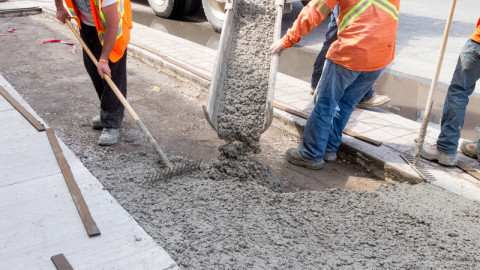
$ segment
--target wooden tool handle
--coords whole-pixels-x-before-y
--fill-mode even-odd
[[[131,116],[154,149],[159,156],[163,164],[165,164],[168,168],[172,168],[173,164],[169,161],[167,157],[156,141],[135,112],[123,95],[108,75],[104,74],[105,79],[118,98]],[[72,31],[78,40],[82,45],[83,48],[97,67],[98,67],[98,62],[95,57],[72,24],[69,18],[65,18],[66,23]]]

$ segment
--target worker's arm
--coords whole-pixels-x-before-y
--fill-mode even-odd
[[[338,0],[312,0],[308,5],[303,8],[298,17],[292,26],[287,32],[282,39],[275,43],[270,47],[271,54],[279,53],[280,55],[283,50],[291,47],[300,41],[303,35],[310,33],[310,31],[320,24],[321,21],[325,19],[333,8],[338,2]]]
[[[65,23],[65,19],[70,17],[70,16],[67,10],[64,6],[63,4],[63,0],[55,0],[55,5],[57,10],[56,13],[56,18],[62,22],[63,23]]]
[[[109,57],[112,50],[114,46],[116,40],[118,28],[120,20],[120,16],[117,9],[117,4],[116,2],[112,4],[104,7],[103,6],[102,10],[106,20],[105,31],[105,35],[104,42],[97,69],[101,77],[104,78],[104,73],[111,77],[111,71],[108,64]]]

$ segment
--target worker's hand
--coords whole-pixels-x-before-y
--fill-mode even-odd
[[[100,75],[103,80],[104,78],[105,73],[107,75],[111,78],[111,70],[108,64],[109,63],[102,62],[98,62],[97,70]]]
[[[61,8],[56,11],[56,18],[62,22],[63,23],[65,23],[65,19],[68,18],[70,19],[70,16],[66,8],[62,6]]]
[[[277,42],[271,45],[270,47],[270,51],[272,55],[276,54],[277,52],[279,56],[280,56],[284,50],[285,49],[281,46],[281,42],[279,41],[277,41]]]

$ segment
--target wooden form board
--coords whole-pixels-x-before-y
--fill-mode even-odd
[[[70,264],[66,258],[63,253],[56,255],[51,257],[51,259],[57,269],[58,270],[73,270],[73,268]]]
[[[6,100],[10,102],[10,104],[26,118],[38,131],[45,131],[45,127],[29,112],[13,97],[2,87],[0,85],[0,93]]]
[[[366,137],[347,129],[343,129],[343,133],[350,136],[368,143],[373,145],[378,146],[382,145],[382,143],[376,140]],[[308,114],[295,110],[279,104],[277,103],[273,103],[273,107],[302,118],[304,119],[308,119]]]
[[[478,180],[480,180],[480,172],[464,163],[459,161],[458,163],[457,161],[457,167],[461,169],[465,172],[472,176]]]
[[[60,168],[78,211],[88,235],[91,237],[93,236],[100,235],[100,232],[95,222],[92,217],[87,205],[75,180],[69,166],[56,137],[53,129],[49,128],[45,130]]]

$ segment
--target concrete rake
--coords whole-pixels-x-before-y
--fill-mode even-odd
[[[105,74],[104,78],[124,106],[146,138],[160,158],[160,162],[165,165],[167,169],[158,171],[150,175],[150,180],[154,181],[167,178],[200,169],[200,162],[191,162],[184,164],[176,165],[172,164],[151,134],[140,119],[128,102],[109,76]],[[87,53],[96,66],[98,66],[98,62],[81,37],[68,18],[66,18],[65,21],[76,37],[81,44],[86,53]]]

